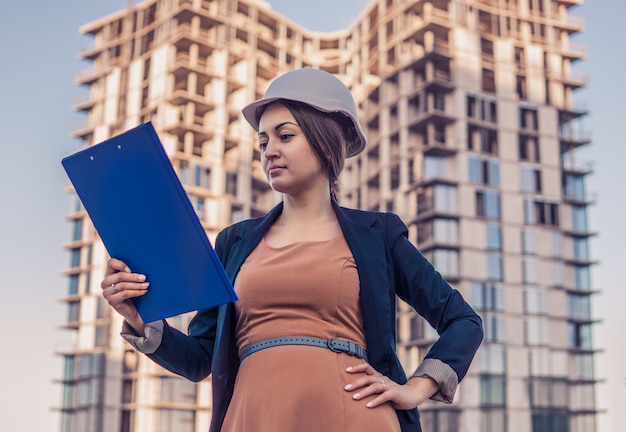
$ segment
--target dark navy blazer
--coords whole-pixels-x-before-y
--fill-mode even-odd
[[[440,336],[425,358],[437,359],[446,364],[456,373],[459,381],[464,377],[483,336],[481,320],[456,290],[452,289],[434,268],[408,240],[406,227],[397,215],[341,208],[333,203],[341,229],[356,262],[360,283],[360,296],[369,362],[376,370],[398,383],[405,384],[407,378],[395,353],[396,343],[395,300],[397,296],[411,305],[439,332]],[[239,365],[239,360],[235,337],[235,316],[233,303],[199,311],[189,324],[189,337],[165,324],[161,345],[149,357],[167,369],[194,381],[200,381],[212,373],[213,395],[213,415],[210,432],[219,432],[232,396]],[[231,280],[234,281],[241,266],[283,210],[280,203],[264,217],[242,221],[227,228],[217,236],[215,248]],[[418,410],[397,410],[403,431],[420,431]]]

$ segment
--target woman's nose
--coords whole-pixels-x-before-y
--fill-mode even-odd
[[[269,139],[266,144],[265,151],[264,149],[264,154],[265,158],[270,159],[275,158],[277,155],[277,147],[272,139]]]

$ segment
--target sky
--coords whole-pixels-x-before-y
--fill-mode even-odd
[[[126,0],[36,0],[5,2],[0,15],[0,143],[2,152],[0,179],[0,322],[2,349],[0,361],[0,423],[2,430],[27,431],[58,430],[59,416],[53,408],[61,405],[61,386],[54,381],[62,378],[62,362],[54,353],[70,349],[70,334],[57,328],[66,320],[66,309],[59,299],[67,292],[67,280],[59,272],[69,266],[69,255],[61,247],[70,240],[70,224],[64,219],[70,208],[70,200],[65,190],[67,181],[60,163],[62,158],[78,149],[78,142],[69,136],[83,118],[71,109],[77,99],[87,94],[75,84],[76,73],[90,65],[78,60],[77,53],[90,41],[77,31],[81,25],[125,7]],[[572,42],[586,46],[587,58],[575,65],[575,70],[588,76],[588,87],[576,93],[576,102],[591,111],[585,119],[585,127],[592,135],[593,142],[579,154],[578,161],[593,161],[595,171],[588,179],[587,190],[598,198],[589,213],[591,228],[599,233],[591,241],[591,255],[598,263],[592,270],[593,286],[601,292],[593,298],[593,316],[600,321],[594,332],[594,345],[601,350],[597,357],[596,376],[603,381],[598,387],[598,407],[606,412],[600,416],[598,432],[626,432],[626,345],[624,335],[626,328],[626,300],[622,256],[625,240],[626,202],[622,188],[626,185],[626,134],[622,128],[626,111],[626,47],[623,29],[626,1],[586,0],[585,4],[571,9],[570,14],[586,19],[586,30]],[[368,4],[369,0],[320,0],[312,1],[272,0],[272,8],[296,22],[312,30],[329,31],[347,27]]]

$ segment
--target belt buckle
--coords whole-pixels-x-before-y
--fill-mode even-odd
[[[337,339],[331,338],[327,340],[327,345],[330,350],[336,353],[341,353],[345,352],[345,351],[341,349],[340,345],[341,341]]]

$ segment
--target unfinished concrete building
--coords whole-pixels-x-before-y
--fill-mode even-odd
[[[73,131],[82,146],[90,146],[148,120],[153,122],[211,240],[226,224],[264,214],[280,198],[266,185],[253,132],[240,113],[241,106],[261,96],[270,80],[293,68],[316,67],[336,74],[354,91],[368,139],[366,151],[348,162],[341,179],[340,204],[364,209],[397,212],[410,228],[410,238],[483,317],[486,338],[452,406],[428,401],[420,410],[425,432],[595,432],[596,424],[594,353],[590,300],[593,294],[587,208],[594,201],[584,187],[591,165],[576,158],[578,148],[590,142],[582,122],[587,111],[574,103],[573,94],[587,79],[572,70],[572,65],[585,57],[585,49],[570,43],[571,35],[583,30],[583,22],[567,12],[583,0],[373,0],[347,29],[329,34],[310,31],[272,10],[267,2],[256,0],[148,0],[85,25],[80,31],[94,39],[79,55],[92,65],[77,76],[78,83],[89,88],[89,97],[75,105],[87,120]],[[172,375],[137,353],[117,335],[122,323],[101,297],[100,286],[107,254],[78,199],[69,217],[74,235],[65,246],[69,253],[66,329],[74,333],[73,346],[64,353],[63,398],[61,405],[61,432],[208,431],[211,408],[210,380],[196,384]],[[408,372],[413,370],[438,335],[408,307],[398,306],[398,352]],[[169,321],[184,330],[191,316],[185,314]]]

